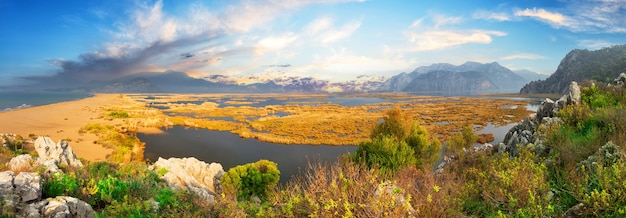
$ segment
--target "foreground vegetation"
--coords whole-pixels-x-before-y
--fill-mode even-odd
[[[581,103],[567,106],[557,114],[564,122],[538,128],[538,132],[548,146],[540,152],[531,145],[519,145],[517,156],[495,151],[476,151],[470,148],[478,138],[469,124],[454,133],[446,143],[447,151],[443,153],[454,160],[441,171],[434,171],[432,167],[440,158],[442,143],[430,133],[413,111],[398,107],[384,112],[382,122],[372,126],[368,140],[361,142],[358,151],[333,163],[312,160],[308,168],[297,177],[285,184],[277,184],[280,173],[275,163],[265,160],[232,168],[221,178],[222,190],[213,205],[188,192],[169,189],[158,176],[167,172],[149,170],[146,164],[129,156],[115,155],[114,160],[127,163],[92,162],[82,169],[64,169],[66,173],[45,177],[44,196],[72,195],[91,204],[100,216],[142,217],[405,217],[453,217],[464,216],[487,217],[558,217],[562,216],[615,217],[626,217],[626,109],[626,89],[588,84],[582,89]],[[130,150],[135,142],[123,135],[107,134],[112,127],[87,125],[83,131],[105,135],[100,143],[126,143]],[[2,149],[2,160],[24,151],[19,143]],[[110,112],[111,119],[132,119],[133,113]]]

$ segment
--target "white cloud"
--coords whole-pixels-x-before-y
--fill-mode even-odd
[[[549,23],[557,27],[566,25],[567,19],[563,14],[552,12],[547,11],[544,9],[539,9],[535,8],[531,9],[528,8],[524,10],[517,10],[514,12],[515,16],[526,17],[532,17]]]
[[[333,21],[331,18],[327,17],[322,17],[315,20],[306,26],[304,32],[308,34],[316,34],[327,29],[332,26]]]
[[[565,28],[571,31],[576,32],[605,33],[626,33],[626,1],[620,0],[597,0],[593,1],[583,0],[567,1],[565,7],[557,9],[553,12],[538,8],[529,8],[522,10],[515,10],[514,15],[520,17],[531,17],[540,20],[549,24],[556,28]]]
[[[462,22],[462,17],[447,16],[442,14],[436,14],[432,16],[432,19],[435,24],[434,27],[436,28],[447,25],[454,24],[458,24]]]
[[[417,32],[409,33],[409,40],[414,46],[413,50],[418,51],[422,51],[439,50],[453,47],[469,43],[488,44],[492,42],[492,36],[507,36],[505,32],[496,31],[474,30],[457,31],[443,30],[433,30],[435,31]]]
[[[321,39],[322,43],[331,43],[347,38],[361,26],[361,22],[359,21],[353,21],[341,27],[340,29],[336,30],[327,31],[327,32],[321,34]]]
[[[256,49],[257,54],[262,54],[263,52],[275,50],[279,50],[285,48],[294,42],[298,37],[298,36],[291,32],[278,36],[272,36],[264,38],[258,41],[258,42],[255,47]]]
[[[472,18],[477,19],[488,20],[501,22],[504,21],[508,21],[512,19],[505,13],[492,12],[488,11],[481,10],[474,13],[473,12]]]
[[[534,54],[520,53],[522,54],[516,54],[505,56],[500,58],[500,60],[506,60],[523,59],[529,59],[534,60],[539,59],[543,59],[544,57],[540,55]]]

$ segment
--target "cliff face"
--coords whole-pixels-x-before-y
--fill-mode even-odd
[[[554,74],[544,80],[534,81],[527,84],[519,91],[523,94],[534,93],[559,93],[564,94],[567,90],[569,85],[572,81],[581,82],[584,80],[593,80],[607,82],[621,73],[626,70],[626,45],[619,45],[594,51],[576,49],[571,51],[563,58]]]

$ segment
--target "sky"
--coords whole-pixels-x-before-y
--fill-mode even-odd
[[[467,61],[486,63],[496,62],[513,70],[525,69],[544,74],[552,74],[564,56],[573,49],[585,49],[594,50],[618,44],[626,44],[626,0],[569,0],[557,1],[543,0],[489,1],[351,0],[222,0],[208,1],[186,0],[74,0],[70,1],[0,0],[0,86],[26,84],[51,81],[82,82],[110,80],[137,73],[173,71],[184,72],[194,77],[223,75],[247,82],[245,78],[266,78],[287,76],[310,77],[338,82],[352,80],[362,75],[387,77],[435,63],[461,64]]]

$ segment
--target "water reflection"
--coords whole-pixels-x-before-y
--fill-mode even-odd
[[[204,129],[196,129],[177,126],[167,129],[163,129],[164,134],[137,134],[138,138],[146,144],[144,156],[151,161],[155,161],[160,157],[166,158],[175,157],[195,157],[200,160],[207,162],[217,162],[221,163],[225,170],[235,166],[252,162],[256,162],[260,159],[266,159],[276,162],[281,173],[280,183],[283,183],[289,180],[292,176],[298,173],[300,168],[304,169],[307,165],[307,158],[314,160],[319,158],[323,161],[336,161],[339,156],[348,152],[354,152],[358,146],[290,145],[275,144],[266,142],[262,142],[255,139],[243,139],[236,135],[229,132],[219,131],[212,131]]]

